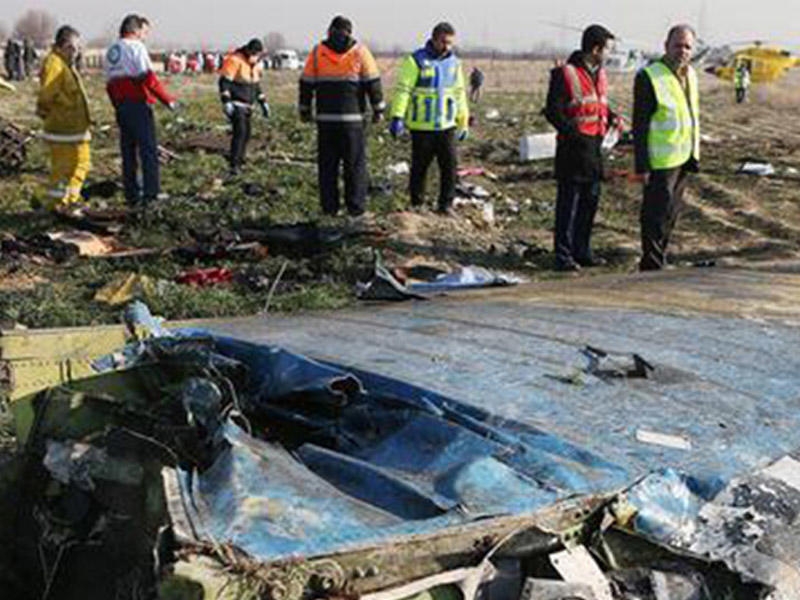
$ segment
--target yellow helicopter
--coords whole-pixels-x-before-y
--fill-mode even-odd
[[[743,66],[748,67],[752,83],[771,83],[783,77],[789,69],[800,66],[800,57],[794,55],[791,51],[775,46],[769,46],[757,41],[734,51],[730,44],[717,48],[709,48],[699,56],[706,72],[724,80],[733,81],[736,71]]]

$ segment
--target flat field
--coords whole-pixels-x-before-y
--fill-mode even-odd
[[[145,276],[148,283],[139,292],[157,314],[170,318],[219,317],[259,312],[269,302],[271,311],[335,308],[355,302],[355,283],[370,278],[376,248],[390,266],[425,263],[444,268],[472,264],[514,272],[533,280],[555,277],[551,248],[555,186],[551,160],[522,164],[518,160],[519,139],[525,134],[550,131],[541,114],[551,64],[516,61],[477,61],[487,75],[483,98],[472,108],[475,120],[470,139],[460,147],[461,166],[485,168],[492,176],[470,175],[463,180],[489,191],[495,219],[487,223],[481,210],[460,210],[455,217],[440,217],[429,211],[407,212],[407,175],[393,175],[386,167],[410,159],[409,140],[392,141],[384,124],[369,126],[370,208],[375,222],[364,235],[342,219],[322,219],[318,204],[315,166],[315,128],[296,119],[297,72],[269,72],[265,84],[274,114],[268,122],[256,115],[247,168],[238,179],[224,180],[227,130],[212,75],[168,77],[168,86],[179,95],[183,107],[176,114],[157,108],[160,142],[178,156],[162,167],[163,190],[171,196],[154,208],[151,223],[111,227],[111,242],[120,248],[146,250],[147,254],[63,259],[36,248],[42,234],[73,231],[77,225],[31,209],[31,204],[42,192],[47,178],[46,148],[36,139],[28,144],[28,158],[21,172],[0,179],[0,238],[10,247],[34,249],[0,253],[0,324],[38,327],[117,322],[121,308],[94,300],[97,291],[116,279],[133,274]],[[731,85],[702,73],[703,172],[691,180],[685,209],[674,236],[672,260],[677,264],[743,264],[774,267],[798,257],[800,228],[800,73],[792,73],[774,85],[754,89],[750,103],[734,105]],[[609,261],[605,268],[568,276],[586,277],[598,272],[634,270],[638,258],[640,186],[632,177],[632,146],[620,145],[611,154],[593,241],[596,253]],[[100,76],[91,73],[86,76],[95,126],[91,182],[118,181],[120,165],[116,127]],[[316,252],[313,235],[302,245],[265,242],[255,250],[235,251],[230,247],[279,226],[300,223],[340,231],[345,238]],[[0,116],[32,131],[40,126],[34,114],[36,82],[26,82],[13,94],[0,95]],[[201,287],[175,281],[188,270],[213,267],[228,269],[233,281]],[[611,99],[618,111],[630,114],[632,75],[612,75]],[[741,164],[751,158],[770,162],[776,173],[768,178],[736,173]],[[122,208],[124,201],[119,190],[108,198],[92,197],[89,202],[96,209]],[[397,60],[381,60],[385,87],[390,99]],[[429,180],[429,193],[436,189],[435,169]],[[464,61],[467,73],[474,62]]]

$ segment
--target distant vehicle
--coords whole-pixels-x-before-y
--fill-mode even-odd
[[[271,65],[273,69],[286,70],[297,70],[301,68],[301,63],[296,51],[291,49],[281,49],[274,53],[271,59]]]
[[[607,71],[614,73],[622,73],[635,72],[647,65],[647,56],[645,51],[635,48],[628,49],[616,47],[606,55],[605,64]]]
[[[789,69],[800,66],[800,57],[793,54],[790,50],[774,46],[766,46],[760,40],[735,50],[731,48],[740,44],[732,44],[719,47],[709,48],[699,54],[701,64],[707,72],[721,79],[733,81],[735,73],[740,66],[745,65],[750,70],[752,83],[771,83],[783,77]]]

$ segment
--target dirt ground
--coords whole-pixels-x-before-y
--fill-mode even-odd
[[[355,302],[355,284],[370,277],[375,248],[392,267],[410,261],[452,265],[474,264],[514,272],[532,280],[554,277],[551,246],[555,192],[552,161],[519,164],[518,148],[521,135],[550,130],[541,115],[550,65],[543,62],[476,61],[487,75],[483,98],[472,110],[476,120],[469,139],[460,149],[461,166],[484,167],[491,176],[466,176],[464,181],[482,186],[490,193],[495,219],[488,223],[480,210],[464,210],[451,218],[407,211],[406,175],[392,175],[386,167],[411,158],[409,140],[392,141],[383,125],[369,127],[370,205],[376,224],[367,233],[350,231],[344,219],[322,219],[318,206],[314,161],[315,129],[296,119],[297,72],[270,72],[265,83],[274,114],[268,123],[255,116],[249,164],[241,178],[224,182],[227,131],[212,76],[169,78],[169,87],[178,94],[183,107],[175,115],[157,108],[161,143],[178,156],[162,168],[163,189],[171,196],[156,209],[152,223],[114,228],[110,235],[116,247],[148,251],[96,258],[55,256],[51,253],[18,251],[0,253],[0,324],[34,327],[115,322],[121,309],[95,301],[96,292],[114,280],[136,273],[150,281],[141,291],[156,313],[172,318],[227,316],[258,312],[266,306],[279,311],[339,307]],[[691,180],[685,209],[674,236],[672,261],[679,265],[766,264],[798,257],[800,224],[800,73],[792,73],[773,85],[754,89],[749,104],[734,105],[731,85],[701,74],[703,148],[702,173]],[[595,253],[608,261],[608,267],[568,276],[586,277],[599,272],[634,270],[638,256],[640,184],[632,179],[632,147],[619,145],[611,154],[594,236]],[[47,158],[44,146],[34,139],[27,145],[28,159],[21,173],[0,178],[0,240],[30,241],[47,232],[70,232],[79,226],[30,209],[47,181]],[[98,74],[88,74],[87,82],[95,124],[91,181],[117,180],[120,166],[113,115]],[[337,245],[315,252],[306,245],[291,251],[266,241],[254,252],[228,252],[231,238],[241,242],[242,231],[264,231],[271,226],[310,223],[345,234]],[[14,94],[0,94],[0,116],[30,130],[40,126],[34,114],[35,82],[27,82]],[[213,267],[228,269],[233,280],[202,288],[176,282],[188,270]],[[618,112],[630,115],[632,75],[612,75],[611,98]],[[775,176],[764,177],[736,174],[743,160],[762,159],[775,166]],[[89,204],[100,210],[124,206],[119,190],[108,198],[92,197]],[[385,88],[390,98],[398,60],[381,60]],[[226,247],[225,252],[191,252],[211,240]],[[436,189],[436,175],[429,179],[429,192]],[[467,73],[475,63],[465,61]],[[486,118],[495,109],[499,117]]]

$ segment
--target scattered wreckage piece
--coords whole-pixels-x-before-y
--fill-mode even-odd
[[[104,374],[15,401],[16,422],[31,432],[29,462],[47,482],[29,478],[33,491],[53,489],[47,501],[19,502],[20,509],[87,506],[92,510],[78,512],[84,542],[113,539],[114,516],[134,514],[136,493],[128,493],[132,504],[98,521],[116,501],[102,496],[105,486],[82,443],[118,459],[143,465],[144,478],[175,527],[171,532],[148,526],[131,544],[158,558],[159,582],[177,580],[198,591],[206,577],[230,590],[257,590],[261,596],[287,598],[402,592],[434,575],[452,576],[451,591],[488,557],[498,572],[504,559],[518,560],[520,578],[558,581],[550,555],[586,546],[618,599],[722,598],[740,600],[792,598],[796,557],[798,459],[785,451],[798,446],[796,400],[797,276],[740,271],[689,270],[621,278],[616,276],[566,286],[558,282],[482,294],[478,304],[463,298],[325,314],[207,323],[210,334],[193,330],[147,342],[142,338],[96,363]],[[57,569],[54,519],[42,510],[16,522],[47,524],[45,572],[80,577],[70,562],[89,548],[68,546]],[[44,466],[48,439],[63,443],[77,462],[56,472],[77,478],[67,488],[49,486],[55,475]],[[579,356],[586,384],[568,388],[544,378],[547,371]],[[637,430],[682,432],[693,443],[688,450],[639,442]],[[325,360],[307,360],[271,344],[287,345]],[[441,542],[431,553],[403,553],[418,545]],[[645,358],[644,377],[628,376],[637,367],[633,354]],[[25,548],[35,561],[41,527]],[[131,482],[138,471],[124,467],[116,478]],[[32,584],[44,585],[40,567],[33,564]],[[92,576],[107,572],[100,552]],[[150,557],[137,564],[142,574],[155,564]],[[598,365],[585,367],[587,344]],[[461,545],[446,537],[468,533]],[[87,492],[86,473],[99,491]],[[580,598],[582,580],[569,591]],[[667,297],[669,305],[654,305],[654,299]],[[659,331],[658,340],[640,332]],[[152,323],[144,330],[164,332]],[[128,331],[143,330],[138,320]]]
[[[556,132],[544,133],[523,136],[520,141],[519,146],[519,158],[520,162],[528,162],[546,159],[551,159],[555,157],[556,149]]]
[[[451,291],[516,285],[525,281],[521,278],[514,275],[494,272],[484,268],[475,266],[461,266],[450,271],[442,271],[437,268],[424,269],[424,265],[414,265],[411,269],[399,268],[392,271],[387,268],[380,253],[376,251],[373,277],[370,281],[358,284],[357,297],[362,300],[395,300],[426,299],[433,295],[441,294]],[[427,276],[428,280],[407,280],[408,275]]]
[[[24,164],[27,156],[26,149],[26,145],[33,139],[30,133],[26,132],[11,122],[7,120],[0,118],[0,176],[7,176],[19,172]]]
[[[180,155],[166,147],[162,145],[158,145],[157,151],[158,153],[158,160],[161,165],[167,165],[176,160],[180,159]]]

